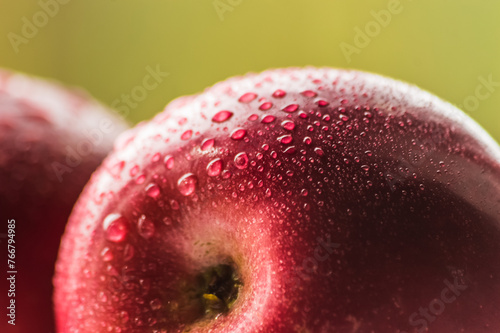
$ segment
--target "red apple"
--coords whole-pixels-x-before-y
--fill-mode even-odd
[[[475,122],[451,105],[415,87],[380,76],[353,71],[309,68],[305,69],[281,69],[229,79],[195,96],[177,99],[151,121],[124,134],[82,194],[72,214],[62,244],[56,269],[55,296],[58,332],[263,332],[267,333],[326,332],[500,332],[500,148]]]
[[[65,88],[57,84],[2,70],[0,74],[0,210],[2,218],[2,226],[0,230],[2,253],[2,319],[0,325],[0,332],[55,332],[52,302],[52,278],[60,240],[73,205],[91,174],[111,149],[113,140],[125,127],[124,123],[82,92]]]

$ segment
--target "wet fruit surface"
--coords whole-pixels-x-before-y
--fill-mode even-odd
[[[63,87],[58,84],[12,72],[0,70],[0,214],[3,221],[0,228],[0,242],[5,276],[1,281],[2,318],[0,332],[50,332],[55,330],[52,297],[52,280],[59,242],[72,208],[87,181],[112,147],[112,142],[119,133],[127,127],[123,122],[83,92]],[[8,292],[11,286],[7,284],[7,220],[15,220],[15,236],[9,244],[15,247],[15,265],[8,270],[17,272],[14,292]],[[15,299],[16,325],[7,324],[7,306],[11,299]]]
[[[497,332],[500,328],[500,149],[478,126],[453,107],[420,90],[403,83],[364,73],[323,69],[287,69],[229,79],[184,103],[182,99],[173,102],[154,120],[124,135],[83,195],[74,212],[61,249],[56,280],[59,330],[66,332],[322,332],[472,332]],[[235,275],[210,273],[212,284],[199,281],[200,276],[219,267],[229,267]],[[118,213],[123,224],[115,227],[110,240],[108,219]],[[111,166],[124,161],[123,171],[112,176]],[[216,293],[206,285],[224,286]]]

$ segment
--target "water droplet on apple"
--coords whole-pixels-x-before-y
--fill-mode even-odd
[[[227,110],[223,110],[215,114],[212,119],[213,122],[220,123],[224,122],[228,120],[233,116],[233,112]]]
[[[164,160],[165,168],[166,166],[167,170],[171,170],[174,166],[174,158],[173,156],[167,155]]]
[[[162,304],[160,300],[161,299],[156,298],[150,301],[150,303],[151,309],[155,311],[158,310],[160,310],[162,308]]]
[[[121,242],[125,239],[128,233],[128,223],[127,219],[116,213],[108,215],[103,221],[103,228],[106,234],[106,239],[112,242],[117,242],[115,243]]]
[[[325,107],[329,105],[329,103],[328,102],[323,100],[320,100],[315,103],[320,107]]]
[[[155,227],[152,221],[148,219],[145,215],[143,215],[139,218],[138,223],[138,231],[141,236],[146,239],[147,239],[151,238],[154,234],[155,230]]]
[[[305,119],[309,118],[308,117],[307,113],[303,111],[300,111],[298,114],[300,118]]]
[[[220,175],[221,172],[223,167],[223,163],[222,159],[218,158],[215,159],[209,162],[206,169],[209,176],[214,177]]]
[[[192,130],[188,130],[186,131],[181,135],[181,139],[184,140],[189,140],[192,136],[193,132]]]
[[[195,190],[197,182],[197,178],[194,174],[190,173],[188,173],[179,178],[179,179],[177,183],[177,187],[179,191],[182,195],[187,196],[191,195]]]
[[[265,192],[265,196],[267,197],[271,197],[272,196],[272,192],[270,188],[267,188]]]
[[[128,244],[127,244],[124,249],[123,257],[125,261],[129,261],[130,260],[134,257],[135,251],[134,247],[132,245]]]
[[[246,130],[242,128],[237,128],[231,133],[230,137],[234,140],[240,140],[244,138],[246,134]]]
[[[160,194],[160,188],[157,184],[153,183],[151,183],[145,188],[146,194],[150,197],[154,199],[158,198]]]
[[[248,157],[246,153],[245,152],[241,152],[236,155],[234,159],[234,162],[237,168],[241,169],[245,169],[248,165]]]
[[[276,117],[271,115],[267,115],[262,118],[261,122],[265,124],[273,122],[276,118]]]
[[[101,254],[103,261],[108,262],[112,260],[113,260],[114,257],[112,252],[111,251],[108,247],[105,247],[101,252]]]
[[[286,92],[280,89],[277,90],[271,95],[275,98],[282,98],[286,96]]]
[[[260,117],[256,114],[253,114],[249,116],[248,119],[250,121],[254,121],[258,119]]]
[[[287,106],[282,109],[282,111],[283,111],[287,112],[292,113],[298,110],[299,109],[299,105],[297,104],[291,104]]]
[[[361,168],[366,171],[369,171],[370,167],[371,166],[366,165],[362,165]]]
[[[297,151],[296,150],[295,146],[291,146],[287,148],[286,148],[283,152],[287,154],[293,154]]]
[[[309,137],[304,137],[303,141],[306,145],[310,145],[312,143],[312,139]]]
[[[146,177],[143,173],[142,175],[140,175],[136,178],[135,183],[139,185],[144,183]]]
[[[232,176],[232,172],[228,170],[224,170],[221,174],[222,178],[224,179],[228,179]]]
[[[295,124],[294,122],[289,120],[284,120],[286,121],[283,121],[281,125],[282,125],[284,129],[291,131],[295,128]]]
[[[215,141],[214,139],[206,139],[202,142],[201,149],[202,151],[206,151],[209,150],[214,147]]]
[[[130,317],[129,316],[128,312],[124,311],[121,311],[120,314],[121,322],[125,324],[126,323],[128,322]]]
[[[283,135],[279,137],[278,136],[278,141],[279,141],[283,144],[287,144],[291,143],[293,139],[292,135],[288,134],[284,135]]]
[[[139,166],[137,165],[133,166],[130,170],[130,172],[129,172],[131,177],[133,177],[137,174],[139,170]]]
[[[174,199],[175,200],[171,200],[170,203],[170,205],[173,210],[178,210],[180,207],[179,203]]]
[[[324,155],[324,151],[321,149],[323,148],[317,147],[314,150],[314,151],[318,156],[322,156]]]
[[[246,93],[239,98],[238,101],[242,103],[249,103],[257,98],[257,94],[251,92],[247,92],[249,93]]]
[[[271,102],[266,102],[261,105],[260,104],[259,110],[264,111],[266,111],[270,109],[273,105]]]
[[[308,90],[301,92],[302,95],[306,97],[316,97],[317,95],[317,93],[311,90]]]
[[[159,161],[161,156],[160,153],[156,153],[152,156],[151,160],[152,162],[156,162]]]
[[[306,189],[302,189],[300,194],[303,196],[307,196],[308,194],[308,190]]]

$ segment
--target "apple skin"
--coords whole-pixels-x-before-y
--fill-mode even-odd
[[[207,89],[204,93],[175,100],[152,120],[122,134],[112,153],[95,174],[76,205],[63,238],[56,269],[55,296],[58,332],[356,332],[496,332],[500,331],[500,148],[481,128],[458,109],[424,91],[404,83],[368,73],[322,68],[289,68],[232,78]],[[218,264],[233,267],[240,291],[229,309],[214,316],[200,295],[208,293],[198,276]]]
[[[53,291],[52,282],[60,239],[73,206],[90,176],[111,149],[113,140],[126,126],[124,122],[88,96],[82,91],[66,88],[58,84],[5,70],[0,71],[0,210],[3,222],[0,232],[5,237],[1,237],[3,268],[5,275],[2,279],[2,318],[0,326],[0,332],[55,332],[55,325],[52,298]],[[7,307],[10,300],[6,295],[11,286],[7,282],[7,271],[17,271],[15,285],[16,326],[8,324]],[[15,219],[15,269],[7,269],[7,221]]]

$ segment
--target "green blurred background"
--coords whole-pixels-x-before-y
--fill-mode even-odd
[[[57,79],[65,83],[83,87],[105,104],[128,108],[127,119],[133,123],[149,118],[162,109],[167,102],[181,95],[194,93],[226,77],[276,67],[312,65],[360,69],[378,73],[413,83],[463,108],[499,141],[500,137],[500,1],[454,0],[359,0],[315,1],[281,0],[277,1],[255,0],[26,0],[19,1],[0,0],[0,66]],[[141,88],[148,69],[169,72],[154,89],[146,90]],[[127,104],[122,98],[135,92]]]

